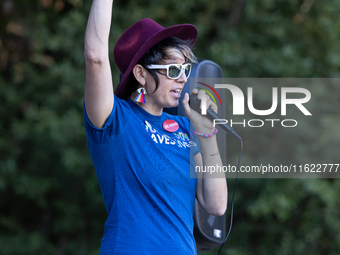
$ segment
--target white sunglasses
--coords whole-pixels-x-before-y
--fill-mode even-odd
[[[190,74],[192,65],[191,63],[187,63],[185,64],[177,64],[159,65],[150,65],[146,66],[146,68],[151,69],[166,69],[167,71],[167,77],[171,79],[177,79],[179,78],[181,74],[183,69],[184,69],[186,78],[188,78]]]

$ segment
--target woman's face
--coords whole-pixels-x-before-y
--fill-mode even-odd
[[[184,84],[188,81],[183,70],[180,77],[176,79],[171,79],[166,76],[167,69],[160,69],[155,73],[158,75],[159,81],[158,87],[155,92],[156,84],[154,79],[150,73],[148,73],[146,83],[146,89],[148,94],[144,96],[146,103],[142,106],[145,110],[154,115],[161,115],[163,108],[174,107],[178,107],[179,101]],[[184,64],[185,60],[182,55],[176,54],[176,55],[160,61],[159,65],[176,64]]]

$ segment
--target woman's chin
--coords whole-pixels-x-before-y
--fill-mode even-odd
[[[169,108],[176,107],[178,107],[179,103],[179,99],[175,100],[174,99],[171,103],[171,107],[170,105]]]

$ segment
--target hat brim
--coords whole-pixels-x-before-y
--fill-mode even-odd
[[[183,40],[191,40],[191,48],[196,41],[198,33],[196,27],[190,24],[181,24],[166,28],[156,33],[147,40],[137,52],[133,58],[125,72],[124,76],[118,85],[115,92],[116,96],[122,99],[128,99],[129,95],[128,84],[129,77],[133,74],[131,72],[134,67],[147,51],[159,42],[169,37],[176,37]]]

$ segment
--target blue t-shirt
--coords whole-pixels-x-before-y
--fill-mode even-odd
[[[113,110],[103,128],[97,128],[90,123],[85,111],[85,123],[88,145],[95,168],[108,216],[104,226],[104,233],[100,250],[100,255],[113,254],[138,254],[187,255],[196,254],[196,246],[193,234],[193,215],[197,182],[195,178],[190,178],[190,172],[194,167],[193,155],[200,151],[197,138],[190,140],[190,123],[188,118],[174,116],[164,113],[160,116],[155,116],[148,113],[131,100],[126,101],[115,97]],[[162,125],[164,121],[169,119],[175,120],[179,125],[179,129],[172,133],[166,131]]]

